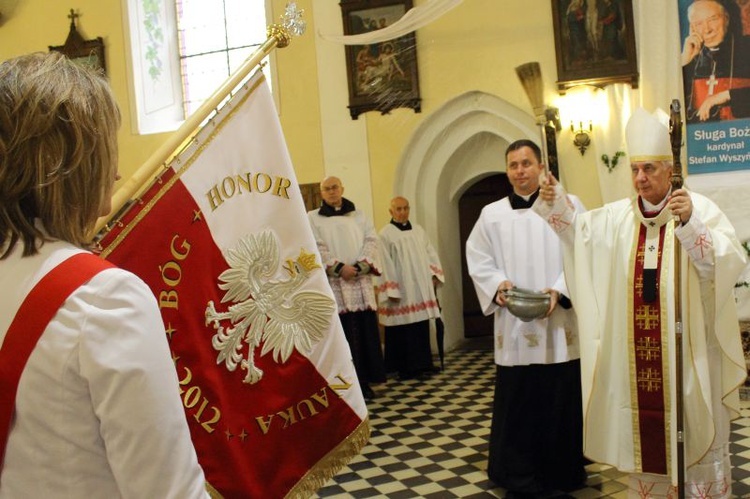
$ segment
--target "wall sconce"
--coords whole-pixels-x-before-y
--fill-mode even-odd
[[[578,130],[576,130],[572,121],[571,120],[570,130],[575,134],[574,137],[573,144],[580,150],[582,157],[586,150],[590,146],[591,140],[590,133],[593,129],[592,121],[589,122],[588,130],[584,129],[583,122],[579,122]]]

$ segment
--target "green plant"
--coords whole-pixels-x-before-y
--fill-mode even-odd
[[[625,156],[624,151],[617,151],[612,158],[610,163],[610,157],[606,154],[602,154],[601,158],[607,168],[609,173],[611,173],[617,165],[619,158]]]

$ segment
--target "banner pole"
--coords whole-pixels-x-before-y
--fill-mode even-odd
[[[251,55],[243,63],[228,79],[223,82],[211,96],[172,133],[169,137],[123,185],[113,194],[110,213],[98,219],[93,234],[101,232],[129,201],[152,180],[160,168],[164,167],[192,138],[200,129],[201,125],[221,103],[248,75],[253,69],[260,65],[261,61],[276,48],[284,48],[290,44],[291,34],[300,35],[305,31],[304,22],[298,19],[302,11],[290,10],[287,6],[287,12],[282,18],[284,24],[273,24],[267,27],[267,40]],[[296,19],[289,19],[290,15],[298,17]]]

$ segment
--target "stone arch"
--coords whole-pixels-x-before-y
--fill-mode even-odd
[[[393,193],[410,199],[413,219],[424,227],[440,256],[446,275],[446,282],[440,293],[446,332],[445,344],[448,351],[464,339],[458,203],[460,197],[467,188],[482,178],[505,170],[503,155],[509,142],[523,138],[540,142],[540,130],[532,116],[500,97],[480,91],[471,91],[452,99],[424,119],[412,135],[403,152],[396,170]]]

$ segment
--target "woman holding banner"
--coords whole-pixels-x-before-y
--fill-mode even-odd
[[[118,176],[116,132],[120,122],[119,111],[106,79],[54,52],[28,55],[0,63],[0,329],[0,497],[139,497],[180,498],[207,497],[204,476],[196,457],[179,396],[179,387],[158,307],[151,291],[139,278],[104,261],[87,251],[97,218],[109,212],[112,187]]]

